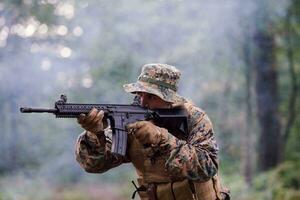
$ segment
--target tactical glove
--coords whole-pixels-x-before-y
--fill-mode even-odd
[[[102,133],[105,127],[106,128],[107,126],[107,121],[108,120],[104,119],[104,111],[102,110],[98,111],[96,108],[94,108],[86,115],[81,113],[77,119],[77,122],[87,131],[97,134]]]
[[[151,122],[149,121],[140,121],[128,125],[127,128],[129,131],[129,132],[133,133],[135,137],[139,140],[140,143],[145,145],[146,144],[154,145],[155,146],[162,143],[166,141],[168,137],[168,133],[167,129],[158,127]]]

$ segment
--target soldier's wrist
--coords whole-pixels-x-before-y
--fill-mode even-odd
[[[104,131],[101,133],[96,133],[88,131],[85,132],[87,133],[85,133],[87,137],[88,140],[94,143],[98,143],[102,145],[106,143],[106,139],[105,136]]]

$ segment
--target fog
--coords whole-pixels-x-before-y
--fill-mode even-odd
[[[90,0],[86,1],[64,0],[25,0],[21,1],[0,1],[0,108],[2,116],[0,149],[1,151],[0,172],[6,176],[0,184],[4,188],[0,191],[13,199],[21,199],[20,195],[30,196],[28,190],[41,185],[46,187],[62,185],[69,183],[98,183],[104,181],[119,183],[118,175],[124,178],[125,188],[131,188],[129,178],[135,179],[132,165],[121,166],[105,174],[95,175],[85,173],[75,161],[74,146],[77,136],[83,131],[73,119],[55,119],[54,116],[19,114],[19,106],[52,107],[61,94],[67,94],[69,102],[92,103],[130,103],[132,96],[122,91],[122,85],[136,80],[142,65],[149,63],[167,63],[175,66],[182,71],[179,94],[193,101],[207,112],[214,122],[221,149],[230,146],[227,150],[221,153],[221,162],[229,156],[238,156],[239,139],[235,138],[245,126],[245,110],[240,108],[245,105],[245,62],[242,51],[243,44],[253,42],[254,33],[259,29],[265,28],[266,21],[274,21],[285,16],[287,7],[291,4],[289,0],[245,1],[239,0],[209,1],[187,0],[133,0],[129,2],[124,0],[100,1]],[[232,131],[226,137],[234,138],[231,144],[222,141],[227,130]],[[25,186],[17,186],[19,192],[10,188],[19,180]],[[51,193],[51,189],[43,189],[44,193]]]

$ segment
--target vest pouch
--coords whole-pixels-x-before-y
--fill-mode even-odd
[[[172,184],[169,182],[167,183],[161,183],[157,184],[157,196],[158,200],[173,200],[172,187],[171,189]]]
[[[149,199],[148,195],[146,191],[139,191],[138,194],[141,200],[149,200]]]

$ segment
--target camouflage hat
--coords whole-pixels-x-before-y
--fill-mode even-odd
[[[172,66],[165,64],[147,64],[143,66],[142,71],[136,83],[132,83],[123,85],[125,91],[130,93],[143,92],[153,94],[159,97],[165,101],[173,103],[183,103],[187,101],[182,97],[177,94],[178,84],[181,74],[179,70]]]

